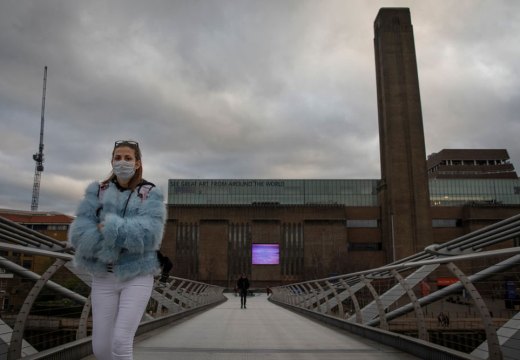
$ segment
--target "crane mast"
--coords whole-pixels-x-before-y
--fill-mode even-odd
[[[40,136],[38,152],[33,155],[33,159],[36,163],[35,166],[35,170],[33,188],[32,196],[31,211],[38,211],[39,193],[40,187],[41,173],[44,169],[43,165],[44,159],[43,151],[44,147],[43,141],[44,127],[45,102],[46,92],[47,70],[47,66],[44,67],[43,92],[42,96],[41,119]]]

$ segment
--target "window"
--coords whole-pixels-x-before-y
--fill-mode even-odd
[[[349,228],[378,228],[378,221],[377,219],[373,219],[359,220],[351,219],[353,220],[347,220],[345,225]]]
[[[60,231],[64,231],[68,230],[68,225],[49,225],[47,229],[48,230]]]
[[[432,227],[435,228],[448,228],[459,227],[463,224],[462,223],[460,219],[432,219]]]
[[[380,243],[350,243],[349,246],[349,251],[378,251],[382,250],[382,244]]]
[[[26,226],[30,228],[31,229],[38,231],[46,230],[48,229],[48,225],[44,224],[27,224]]]

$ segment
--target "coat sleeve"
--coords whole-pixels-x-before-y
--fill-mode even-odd
[[[113,213],[106,214],[102,232],[105,239],[105,244],[121,250],[139,254],[147,251],[158,250],[162,240],[166,215],[166,209],[163,200],[163,194],[159,188],[154,187],[148,195],[147,199],[143,201],[136,214],[123,217]]]
[[[97,224],[100,222],[96,213],[100,205],[98,197],[99,182],[94,182],[89,185],[86,190],[84,199],[80,203],[76,212],[76,217],[69,228],[68,237],[68,241],[69,245],[75,248],[77,254],[93,254],[99,246],[102,237],[101,233],[98,229]]]

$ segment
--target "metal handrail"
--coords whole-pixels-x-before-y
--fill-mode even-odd
[[[416,328],[421,339],[428,340],[426,321],[422,308],[455,293],[464,290],[475,307],[477,316],[486,335],[486,343],[474,352],[493,360],[504,360],[504,354],[513,352],[513,358],[520,358],[520,348],[514,348],[509,339],[520,336],[520,329],[496,329],[484,297],[479,292],[475,284],[504,273],[515,267],[520,266],[520,247],[516,246],[494,250],[489,250],[490,246],[518,239],[520,232],[520,214],[442,244],[432,244],[423,251],[390,264],[376,268],[324,278],[305,281],[272,288],[271,300],[294,309],[300,309],[328,321],[331,316],[349,324],[373,327],[380,326],[380,331],[387,328],[390,321],[413,312],[415,316]],[[422,297],[415,296],[414,287],[421,286],[434,271],[443,274],[449,273],[459,281]],[[475,263],[477,260],[484,267],[466,275],[456,263]],[[351,300],[350,306],[355,308],[355,315],[345,311],[346,300]],[[383,290],[377,292],[377,282],[384,282]],[[364,300],[373,299],[369,304],[361,304],[360,297]],[[409,299],[404,305],[402,299]],[[503,346],[509,342],[508,348]]]
[[[87,327],[90,310],[90,300],[50,280],[53,275],[64,265],[68,265],[73,259],[73,255],[66,253],[70,250],[63,245],[51,250],[45,250],[34,244],[34,237],[32,231],[27,232],[32,241],[26,241],[27,245],[20,245],[18,240],[23,237],[23,229],[15,228],[15,234],[3,233],[2,240],[14,240],[16,244],[0,242],[0,250],[22,253],[26,255],[42,256],[56,259],[43,275],[37,274],[15,263],[4,257],[0,257],[0,266],[25,279],[33,280],[34,284],[15,320],[15,326],[11,333],[7,360],[19,359],[22,355],[22,345],[28,346],[23,337],[26,324],[34,302],[41,290],[46,287],[63,295],[84,306],[78,326],[77,333],[77,340],[86,339]],[[156,281],[151,300],[158,308],[155,312],[155,318],[147,314],[148,322],[140,327],[140,332],[149,331],[168,322],[174,321],[184,314],[200,311],[222,302],[226,299],[223,294],[224,288],[196,281],[170,276],[166,283]],[[89,351],[84,341],[79,341],[82,351]],[[49,246],[43,241],[44,247]],[[84,274],[75,274],[79,276]]]
[[[479,353],[485,352],[491,360],[504,360],[502,345],[504,335],[498,335],[499,329],[495,328],[491,313],[484,300],[484,296],[480,294],[474,284],[478,282],[501,273],[513,267],[520,266],[520,247],[509,248],[455,256],[389,265],[375,269],[321,279],[308,281],[271,288],[272,292],[271,301],[291,307],[309,311],[317,316],[323,316],[328,323],[330,315],[343,321],[372,327],[379,326],[381,330],[387,330],[390,321],[411,312],[416,312],[415,320],[421,339],[428,340],[425,318],[421,309],[425,306],[464,289],[477,310],[476,315],[481,320],[482,326],[485,331],[487,347],[479,347]],[[414,284],[409,285],[406,279],[399,275],[399,270],[413,268],[418,269],[430,265],[444,266],[460,281],[417,299],[410,290]],[[383,270],[394,272],[396,286],[401,287],[403,294],[408,294],[409,302],[391,311],[387,311],[390,305],[398,300],[401,294],[394,295],[391,301],[382,301],[390,290],[379,294],[366,276]],[[499,259],[491,265],[476,273],[469,275],[464,274],[455,263],[480,259]],[[376,311],[365,313],[371,304],[360,308],[358,301],[355,297],[355,293],[365,287],[372,296]],[[356,313],[346,319],[342,301],[350,298],[354,301]],[[360,278],[355,291],[347,284],[346,279]],[[424,279],[432,271],[424,271]],[[520,333],[520,329],[516,329],[513,333]],[[520,347],[515,352],[520,355]],[[307,299],[302,303],[301,298]],[[516,335],[508,334],[511,338]]]

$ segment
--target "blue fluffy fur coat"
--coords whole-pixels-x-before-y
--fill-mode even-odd
[[[115,183],[111,182],[103,193],[102,197],[98,196],[100,183],[95,181],[87,187],[85,195],[76,212],[76,218],[71,225],[69,232],[69,243],[75,250],[74,265],[94,275],[107,274],[107,264],[113,264],[113,271],[117,278],[123,281],[141,275],[158,273],[159,265],[156,252],[159,248],[162,240],[166,215],[162,192],[156,187],[152,188],[144,201],[135,190],[130,196],[131,190],[120,191]],[[97,226],[101,222],[105,224],[100,232]],[[128,204],[123,218],[123,212],[128,199]]]

